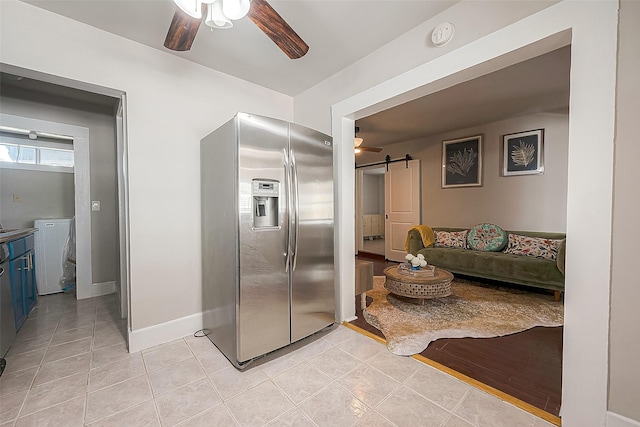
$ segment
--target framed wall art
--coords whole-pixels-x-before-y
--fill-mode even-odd
[[[482,134],[473,136],[451,140],[444,140],[442,150],[442,188],[470,187],[477,186],[482,186]]]
[[[544,172],[543,151],[543,141],[544,129],[539,129],[530,131],[504,135],[503,138],[503,176],[525,175],[532,174],[541,174]]]

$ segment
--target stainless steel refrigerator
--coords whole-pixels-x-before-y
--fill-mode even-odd
[[[202,265],[204,329],[208,337],[237,368],[244,368],[253,359],[311,335],[335,323],[334,259],[333,228],[334,221],[332,140],[329,136],[305,127],[276,119],[239,112],[234,118],[201,140]]]

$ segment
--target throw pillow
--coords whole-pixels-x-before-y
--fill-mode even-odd
[[[495,252],[502,251],[508,243],[508,233],[495,224],[483,223],[475,226],[470,230],[467,236],[467,242],[470,249],[481,251]]]
[[[435,237],[435,247],[445,247],[462,248],[462,249],[466,248],[466,239],[468,230],[463,230],[461,231],[455,231],[451,232],[445,231],[434,231]]]
[[[504,252],[517,255],[531,256],[549,260],[557,260],[558,253],[562,240],[549,239],[525,236],[514,234],[509,234],[509,242]]]

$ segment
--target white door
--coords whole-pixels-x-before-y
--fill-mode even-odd
[[[388,170],[385,175],[385,258],[392,261],[403,262],[406,254],[404,246],[409,228],[420,223],[421,196],[420,183],[420,160],[412,160],[407,162],[402,161],[388,164]]]

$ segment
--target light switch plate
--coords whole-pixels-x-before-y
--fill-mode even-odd
[[[94,211],[100,211],[100,201],[92,201],[91,204],[91,210]]]

